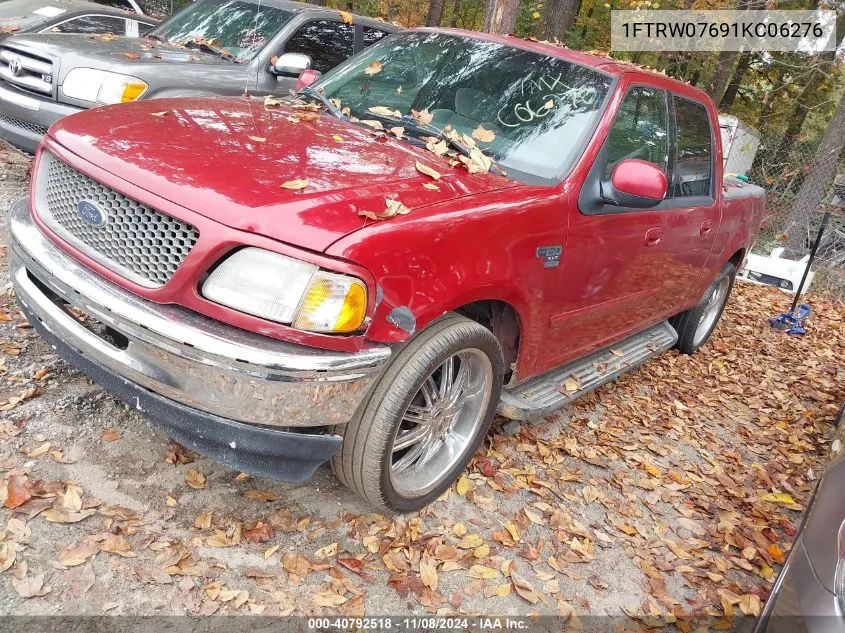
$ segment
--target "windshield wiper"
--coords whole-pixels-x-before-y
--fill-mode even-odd
[[[318,101],[327,108],[328,112],[338,119],[344,119],[345,117],[339,108],[328,98],[318,90],[308,86],[298,91],[298,93],[315,100]]]
[[[227,50],[211,45],[206,42],[191,39],[193,40],[187,40],[181,44],[187,48],[193,48],[214,54],[233,63],[239,63],[232,54]]]

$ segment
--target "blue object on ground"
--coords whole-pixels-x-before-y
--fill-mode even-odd
[[[805,322],[811,311],[810,305],[804,304],[799,304],[793,311],[776,316],[769,319],[770,325],[774,328],[787,331],[787,334],[794,335],[802,335],[806,333],[804,326]]]

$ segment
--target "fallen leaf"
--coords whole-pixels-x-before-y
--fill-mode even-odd
[[[289,553],[285,553],[282,557],[282,566],[287,572],[298,576],[304,577],[311,571],[312,567],[310,561],[305,557],[299,554]]]
[[[131,60],[135,60],[140,59],[141,55],[137,53],[129,52],[124,52],[123,55],[126,58]]]
[[[31,499],[32,496],[26,485],[27,480],[25,476],[12,475],[8,480],[7,491],[7,496],[4,504],[6,508],[13,509],[19,507]]]
[[[415,164],[417,171],[434,179],[437,180],[441,178],[441,174],[432,168],[417,161]]]
[[[103,432],[100,437],[101,440],[107,442],[111,442],[119,440],[122,438],[122,432],[118,430],[114,429],[110,429]]]
[[[472,131],[472,138],[481,142],[491,143],[494,140],[496,135],[494,131],[485,129],[482,125],[480,125]]]
[[[204,511],[198,515],[194,522],[194,526],[199,529],[208,529],[211,527],[212,517],[212,511]]]
[[[35,449],[27,453],[28,458],[37,458],[49,452],[51,446],[51,442],[44,442],[39,446]]]
[[[195,489],[201,489],[206,488],[206,478],[204,474],[195,469],[188,469],[185,476],[185,480],[188,486]]]
[[[353,15],[347,11],[339,10],[338,12],[342,19],[345,24],[349,24],[349,25],[353,24]]]
[[[792,496],[786,493],[769,493],[762,496],[761,499],[764,501],[777,503],[787,505],[791,505],[796,503]]]
[[[96,579],[92,564],[88,564],[65,570],[63,573],[64,580],[68,585],[68,592],[74,597],[79,598],[85,595],[95,583]]]
[[[262,143],[266,142],[267,138],[263,137],[251,135],[247,135],[249,139],[255,142]]]
[[[277,500],[277,496],[272,492],[254,489],[252,489],[243,493],[243,497],[253,500],[265,502],[272,502]]]
[[[316,550],[314,554],[314,558],[318,560],[324,560],[336,556],[338,549],[338,543],[335,542],[323,547]]]
[[[499,572],[493,568],[478,564],[471,566],[467,573],[468,573],[469,577],[479,579],[492,579],[497,577]]]
[[[264,543],[270,540],[273,535],[273,528],[267,524],[261,521],[258,521],[250,528],[243,531],[243,536],[249,543]]]
[[[365,75],[372,76],[382,71],[383,67],[382,63],[377,60],[372,62],[365,68],[364,73]]]
[[[437,591],[438,584],[437,563],[427,556],[420,559],[420,575],[423,585],[427,587],[433,591]]]
[[[291,190],[300,190],[305,188],[309,186],[309,179],[293,179],[285,182],[281,184],[281,187]]]
[[[313,600],[316,605],[320,606],[331,607],[340,606],[347,602],[348,598],[338,594],[324,591],[314,595]]]
[[[44,574],[42,573],[31,575],[27,573],[26,568],[19,565],[13,572],[11,583],[18,595],[23,598],[41,597],[47,594],[51,591],[51,587],[44,587]],[[23,569],[22,573],[14,573],[19,569]]]

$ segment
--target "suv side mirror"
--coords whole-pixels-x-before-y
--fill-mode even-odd
[[[284,53],[276,59],[275,63],[271,67],[271,72],[275,75],[293,77],[298,77],[304,71],[310,69],[312,62],[311,58],[307,55],[299,53]]]
[[[649,208],[658,205],[665,197],[668,190],[668,183],[665,173],[658,167],[652,163],[639,159],[625,159],[618,163],[613,170],[610,180],[601,182],[601,196],[606,203],[622,207],[639,208]]]

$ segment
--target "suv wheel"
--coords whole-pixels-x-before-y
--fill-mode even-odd
[[[487,328],[451,312],[419,334],[397,354],[379,381],[366,405],[341,431],[344,436],[342,447],[332,460],[332,469],[342,483],[382,509],[401,512],[419,509],[439,497],[460,475],[485,437],[499,401],[503,380],[504,362],[499,342]]]
[[[697,305],[690,309],[670,319],[670,323],[675,327],[679,337],[675,347],[684,354],[691,354],[698,350],[710,337],[720,318],[728,299],[733,286],[736,270],[735,266],[731,263],[727,263],[717,275]]]

